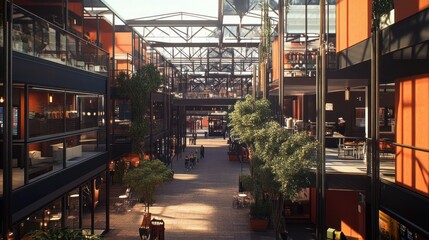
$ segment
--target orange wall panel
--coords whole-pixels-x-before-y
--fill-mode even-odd
[[[395,22],[397,22],[429,7],[429,0],[416,0],[410,1],[398,0],[394,0],[395,16]]]
[[[272,80],[276,81],[277,80],[279,79],[279,66],[280,68],[279,61],[279,38],[277,37],[272,43]]]
[[[409,77],[396,80],[396,107],[397,111],[396,120],[396,141],[400,144],[408,145],[422,148],[429,149],[429,126],[427,122],[429,118],[429,74]],[[399,184],[426,195],[429,195],[429,153],[420,151],[396,147],[396,182]]]
[[[362,224],[365,218],[365,207],[362,203],[361,207],[360,212],[358,211],[359,199],[359,192],[351,191],[328,190],[326,196],[326,222],[327,226],[340,230],[347,236],[355,237],[355,238],[363,240],[365,235],[365,224]]]
[[[130,32],[116,32],[115,35],[115,53],[120,54],[120,53],[124,54],[129,53],[127,54],[132,54],[132,33]]]
[[[341,230],[346,236],[350,236],[360,240],[365,239],[365,204],[359,202],[359,192],[353,191],[328,190],[326,194],[326,226],[337,230]],[[311,188],[311,219],[314,224],[316,221],[316,188]],[[360,213],[358,208],[360,204]]]
[[[109,52],[110,57],[113,51],[112,46],[112,42],[113,26],[107,21],[103,18],[100,18],[98,23],[99,29],[99,41],[101,44],[103,49]],[[97,38],[97,23],[96,19],[85,19],[84,23],[85,33],[89,36],[90,40],[91,41],[95,43]]]
[[[337,51],[341,51],[370,37],[371,29],[371,13],[372,15],[371,6],[371,0],[343,0],[337,1],[336,10],[336,37]]]
[[[203,117],[202,120],[202,127],[208,127],[208,117]]]

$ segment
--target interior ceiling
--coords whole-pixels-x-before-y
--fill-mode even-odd
[[[260,0],[218,0],[218,17],[182,12],[177,12],[125,20],[111,11],[111,7],[102,0],[84,0],[86,14],[92,15],[103,15],[117,18],[115,24],[121,21],[132,27],[149,43],[151,47],[159,53],[194,85],[200,81],[205,86],[201,89],[208,89],[216,91],[215,87],[233,79],[245,78],[246,84],[250,83],[254,65],[258,64],[259,60],[258,51],[262,28],[261,17],[262,13]],[[293,42],[303,37],[299,30],[304,23],[302,16],[304,9],[303,5],[291,5],[289,9],[288,24],[289,28],[286,37],[286,42]],[[314,78],[305,78],[299,82],[291,78],[285,78],[285,95],[315,94],[315,83]],[[317,14],[318,10],[316,4],[309,4],[308,9],[309,25],[313,26],[308,29],[308,41],[317,41],[318,37]],[[328,91],[341,91],[348,87],[366,86],[366,80],[355,79],[347,81],[335,79],[328,83],[329,87]],[[271,28],[270,30],[272,39],[277,36],[278,10],[278,0],[268,0],[268,16]],[[335,8],[330,7],[330,32],[335,32],[334,17]],[[270,92],[278,95],[278,89]],[[210,81],[220,82],[220,84],[210,83]]]
[[[127,25],[134,27],[152,47],[158,51],[165,59],[176,67],[180,72],[198,74],[228,74],[236,76],[252,74],[253,65],[258,63],[258,51],[261,29],[261,7],[260,0],[218,0],[218,17],[182,12],[178,12],[126,20]],[[271,26],[276,26],[278,19],[276,10],[277,2],[272,0],[269,3]]]

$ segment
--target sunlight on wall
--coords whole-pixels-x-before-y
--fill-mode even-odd
[[[347,236],[351,236],[356,238],[360,240],[363,240],[363,238],[359,233],[349,226],[346,222],[342,221],[341,222],[341,231]]]

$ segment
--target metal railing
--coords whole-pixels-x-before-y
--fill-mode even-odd
[[[107,75],[108,71],[109,56],[108,52],[100,48],[89,41],[87,41],[71,33],[60,28],[54,24],[47,21],[31,13],[20,7],[15,5],[13,9],[12,44],[12,50],[30,55],[53,62],[82,69],[87,71]]]

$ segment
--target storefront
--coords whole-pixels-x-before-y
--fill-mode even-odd
[[[379,211],[379,221],[380,239],[399,240],[427,240],[428,238],[424,236],[416,230],[404,224],[382,211]]]
[[[106,212],[108,211],[107,200],[107,188],[106,175],[103,173],[96,177],[71,190],[59,198],[40,209],[14,225],[13,232],[14,239],[25,239],[26,234],[38,229],[49,228],[58,228],[81,229],[88,234],[101,234],[106,228]]]

